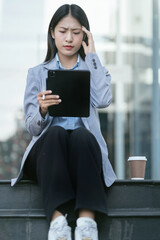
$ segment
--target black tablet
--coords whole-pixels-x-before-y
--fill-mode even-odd
[[[62,101],[60,104],[51,106],[49,108],[49,115],[57,117],[57,116],[66,117],[87,117],[89,116],[90,104],[90,72],[85,70],[48,70],[48,77],[46,81],[47,90],[52,90],[52,94],[59,95]]]

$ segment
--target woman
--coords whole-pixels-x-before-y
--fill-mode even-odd
[[[53,16],[49,25],[48,34],[48,49],[45,62],[33,68],[29,69],[24,99],[24,104],[26,127],[29,132],[33,137],[31,142],[26,150],[23,158],[20,172],[17,178],[12,180],[12,186],[18,181],[23,178],[24,173],[29,179],[36,180],[41,187],[47,219],[50,224],[48,239],[53,240],[63,238],[69,240],[71,239],[71,229],[68,225],[66,217],[68,204],[73,200],[75,201],[75,210],[78,215],[77,224],[75,231],[75,239],[78,240],[85,238],[96,240],[98,239],[97,225],[95,219],[95,212],[106,213],[106,203],[104,187],[104,182],[109,187],[115,181],[116,177],[108,159],[108,153],[106,144],[102,136],[97,112],[97,108],[103,108],[108,106],[111,102],[110,75],[107,70],[101,64],[96,52],[92,35],[89,30],[89,25],[87,17],[83,10],[78,6],[65,4],[58,9]],[[50,90],[46,91],[46,83],[47,73],[49,69],[89,70],[91,74],[90,107],[90,115],[88,118],[54,117],[49,116],[48,111],[48,107],[54,105],[61,104],[61,96],[53,94]]]

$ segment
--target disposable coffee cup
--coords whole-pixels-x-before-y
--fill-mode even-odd
[[[128,158],[129,166],[130,166],[130,170],[131,180],[144,180],[145,174],[146,164],[147,158],[144,156],[132,156]]]

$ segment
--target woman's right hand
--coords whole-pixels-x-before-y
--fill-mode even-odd
[[[54,95],[50,94],[53,92],[50,90],[45,90],[47,91],[43,91],[38,94],[37,97],[38,102],[40,106],[40,110],[42,117],[46,117],[44,116],[46,115],[48,111],[48,107],[50,106],[59,104],[61,102],[61,98],[60,100],[58,95]]]

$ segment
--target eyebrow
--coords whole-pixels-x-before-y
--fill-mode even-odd
[[[83,30],[80,28],[72,28],[72,30]],[[68,30],[68,28],[61,26],[63,27],[59,27],[64,29],[67,30]]]

